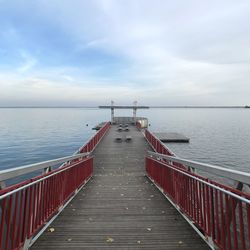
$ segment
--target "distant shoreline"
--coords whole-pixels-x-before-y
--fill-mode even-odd
[[[150,108],[250,108],[250,106],[150,106]]]
[[[194,106],[184,105],[182,106],[149,106],[149,108],[160,108],[164,109],[173,108],[196,108],[200,109],[204,108],[206,109],[221,108],[225,109],[230,108],[240,108],[238,109],[245,108],[250,108],[250,106],[247,105],[243,106]],[[0,106],[0,109],[8,108],[11,109],[23,109],[28,108],[32,109],[47,108],[84,108],[95,109],[99,107],[97,106]]]

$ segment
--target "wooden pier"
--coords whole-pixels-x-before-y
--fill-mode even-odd
[[[89,182],[77,195],[33,245],[30,249],[51,249],[55,250],[64,249],[162,249],[210,249],[207,245],[152,183],[145,175],[145,155],[148,150],[152,150],[140,131],[134,126],[129,125],[129,131],[123,131],[118,134],[122,137],[122,142],[117,142],[115,139],[117,135],[117,126],[113,125],[93,152],[94,158],[94,172],[93,177]],[[126,136],[131,136],[131,140],[126,142]]]

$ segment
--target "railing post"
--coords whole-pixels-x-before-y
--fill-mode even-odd
[[[22,250],[28,250],[30,246],[31,238],[28,239],[27,237],[24,242],[24,244],[22,248]]]
[[[50,172],[51,172],[52,168],[51,166],[44,168],[43,173],[46,174]]]

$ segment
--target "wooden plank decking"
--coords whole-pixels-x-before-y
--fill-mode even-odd
[[[144,156],[149,147],[142,135],[135,127],[131,126],[129,132],[116,132],[116,126],[113,126],[98,146],[94,154],[94,174],[93,178],[78,194],[52,224],[50,227],[56,230],[54,232],[46,231],[31,248],[34,249],[51,249],[55,250],[62,249],[165,249],[210,249],[205,243],[171,205],[166,199],[148,179],[145,175],[144,164]],[[118,143],[115,139],[118,133],[125,139]],[[126,135],[131,135],[132,139],[129,143],[125,141]]]

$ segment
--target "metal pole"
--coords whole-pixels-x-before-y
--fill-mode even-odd
[[[114,108],[111,108],[111,121],[113,125],[114,122]]]
[[[112,106],[114,105],[114,101],[111,101],[111,121],[113,125],[114,121],[114,108]]]
[[[133,108],[133,120],[135,124],[136,122],[136,113],[137,109],[135,108]]]
[[[137,107],[136,109],[137,103],[137,101],[134,101],[133,115],[133,120],[136,125],[136,115]]]

